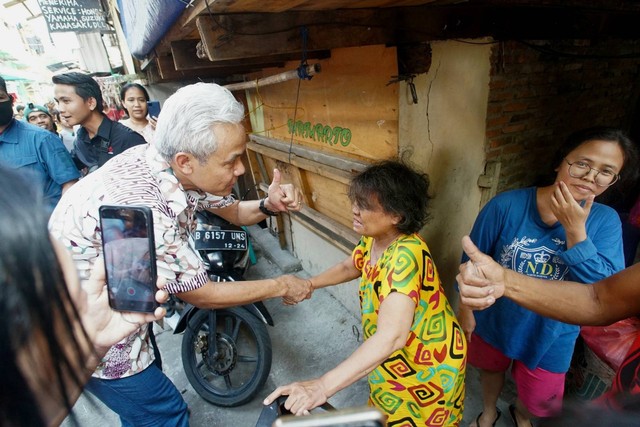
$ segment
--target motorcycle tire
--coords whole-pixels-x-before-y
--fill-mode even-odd
[[[266,325],[245,309],[241,307],[211,310],[200,310],[190,319],[182,341],[182,358],[184,370],[188,380],[194,389],[202,398],[215,405],[225,407],[239,406],[248,402],[261,390],[270,372],[272,359],[272,344]],[[213,361],[208,356],[208,338],[210,331],[210,315],[215,316],[218,353]]]

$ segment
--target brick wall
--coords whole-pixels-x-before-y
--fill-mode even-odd
[[[548,160],[570,132],[586,127],[597,125],[617,126],[627,130],[635,113],[638,93],[640,58],[619,58],[625,54],[640,53],[640,41],[614,40],[603,41],[567,40],[561,41],[527,41],[532,47],[520,42],[512,41],[496,43],[493,49],[489,99],[487,115],[487,160],[501,161],[502,166],[498,192],[530,185],[553,168]],[[576,56],[566,56],[548,51],[570,53]]]

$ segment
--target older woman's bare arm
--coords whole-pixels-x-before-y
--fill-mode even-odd
[[[360,277],[361,273],[354,265],[351,257],[347,257],[341,262],[333,266],[321,273],[315,276],[310,279],[313,289],[316,289],[331,286],[347,282]]]
[[[377,329],[375,333],[368,339],[346,359],[337,366],[320,377],[311,380],[296,382],[279,387],[265,399],[264,404],[269,404],[282,395],[289,395],[284,407],[295,414],[301,415],[322,404],[333,395],[368,374],[377,367],[394,352],[405,346],[413,321],[415,309],[415,302],[407,296],[393,291],[380,305]]]

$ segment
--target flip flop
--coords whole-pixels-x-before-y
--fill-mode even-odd
[[[496,407],[497,416],[496,417],[492,425],[494,427],[501,416],[501,410]],[[479,420],[483,413],[482,411],[476,418],[475,423],[476,421],[476,427],[479,427]]]
[[[511,404],[508,409],[513,423],[516,427],[518,427],[517,418],[516,419],[515,409],[515,405]],[[530,420],[528,425],[533,426],[533,424]]]

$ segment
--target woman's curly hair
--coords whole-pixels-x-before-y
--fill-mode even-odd
[[[417,232],[426,224],[428,217],[427,207],[430,198],[428,194],[429,184],[429,179],[427,175],[416,171],[402,162],[391,160],[386,160],[372,165],[368,167],[354,178],[351,182],[348,195],[352,203],[363,209],[370,209],[376,199],[386,213],[398,215],[402,218],[395,228],[405,234],[411,234]]]

